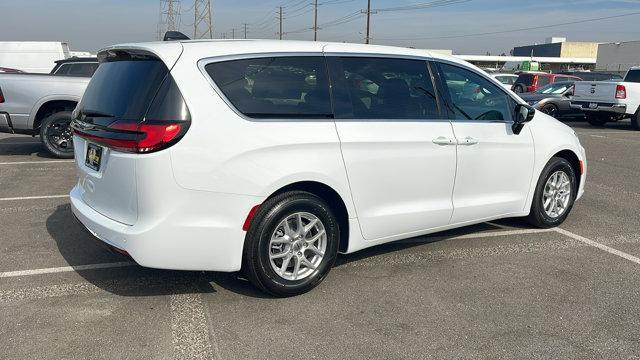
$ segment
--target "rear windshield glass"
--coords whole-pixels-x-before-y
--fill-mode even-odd
[[[640,70],[630,70],[626,76],[624,81],[627,82],[631,82],[640,83]]]
[[[323,57],[268,57],[264,58],[245,59],[212,63],[205,66],[207,73],[237,110],[248,116],[258,118],[291,117],[320,118],[327,118],[332,117],[328,80],[325,63]]]
[[[518,78],[515,83],[517,83],[527,85],[527,86],[532,85],[533,81],[533,75],[531,74],[520,74],[518,77]]]
[[[102,62],[90,81],[78,109],[84,113],[100,113],[112,119],[133,120],[142,120],[149,105],[167,74],[168,70],[162,61],[156,60],[128,60],[126,61]]]

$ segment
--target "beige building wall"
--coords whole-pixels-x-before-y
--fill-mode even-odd
[[[564,42],[562,44],[560,57],[575,58],[596,58],[598,53],[598,43],[592,42]]]

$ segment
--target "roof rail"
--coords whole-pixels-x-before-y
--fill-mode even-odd
[[[163,41],[183,40],[190,40],[190,38],[184,34],[178,31],[167,31],[164,36]]]

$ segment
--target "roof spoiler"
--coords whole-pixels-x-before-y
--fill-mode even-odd
[[[183,40],[190,40],[190,38],[184,34],[178,31],[167,31],[164,36],[163,41]]]

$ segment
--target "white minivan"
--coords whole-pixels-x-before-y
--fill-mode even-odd
[[[573,130],[550,117],[536,111],[481,70],[461,60],[415,49],[339,43],[253,40],[220,41],[173,41],[112,46],[99,53],[100,64],[73,116],[74,142],[79,179],[70,196],[74,216],[96,237],[146,267],[184,270],[243,271],[258,288],[277,296],[297,295],[318,285],[331,269],[338,253],[350,253],[382,243],[506,217],[527,217],[534,226],[553,227],[563,222],[584,189],[586,169],[585,152]]]

